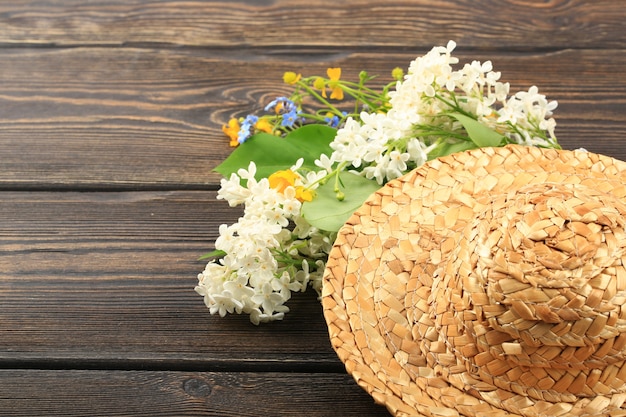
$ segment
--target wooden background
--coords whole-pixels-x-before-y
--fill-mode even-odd
[[[261,109],[268,101],[288,91],[281,81],[287,69],[309,75],[323,73],[328,66],[342,66],[344,78],[355,78],[361,69],[380,76],[383,84],[394,66],[406,68],[412,59],[454,38],[461,61],[490,59],[515,92],[536,85],[550,99],[558,101],[556,133],[564,149],[582,147],[626,160],[626,31],[622,30],[626,12],[623,0],[527,0],[305,1],[130,1],[17,0],[0,2],[0,416],[385,416],[389,414],[354,383],[330,347],[320,305],[312,292],[297,296],[288,303],[292,310],[283,322],[254,327],[246,316],[212,317],[193,288],[203,264],[196,257],[212,249],[219,224],[235,222],[238,212],[215,200],[220,178],[210,170],[231,151],[220,129],[228,119]]]

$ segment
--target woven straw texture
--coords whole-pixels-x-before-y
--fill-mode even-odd
[[[341,229],[326,266],[323,289],[323,307],[333,347],[353,378],[395,416],[626,416],[626,204],[626,162],[591,153],[509,145],[503,148],[485,148],[436,159],[383,187],[366,202]]]

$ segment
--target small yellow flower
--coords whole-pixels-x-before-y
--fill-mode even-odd
[[[294,186],[295,180],[299,177],[296,173],[290,170],[281,170],[271,174],[268,178],[270,187],[277,190],[279,192],[283,193],[286,188],[290,186]]]
[[[297,73],[290,71],[288,71],[284,73],[283,77],[283,81],[288,84],[292,84],[292,85],[298,82],[301,78],[301,74],[295,74]]]
[[[268,119],[259,119],[257,123],[255,124],[255,128],[260,131],[271,134],[273,131],[273,126],[266,120]]]
[[[394,80],[400,81],[403,79],[404,75],[404,71],[402,68],[398,67],[397,67],[392,70],[392,76]]]
[[[313,200],[314,195],[313,191],[310,190],[302,186],[297,186],[296,189],[296,199],[297,199],[301,202],[305,202],[305,201],[309,202]]]
[[[327,97],[326,92],[326,84],[323,78],[321,77],[317,77],[314,81],[313,85],[315,89],[321,90],[321,93],[324,98],[326,98]]]
[[[333,99],[342,100],[344,97],[344,93],[339,84],[339,80],[341,76],[341,68],[337,67],[337,68],[327,68],[327,74],[329,78],[329,86],[331,89],[331,93],[330,98]]]
[[[235,118],[231,118],[228,123],[222,126],[223,131],[230,139],[230,146],[235,147],[239,145],[238,139],[238,135],[240,128],[239,121]]]

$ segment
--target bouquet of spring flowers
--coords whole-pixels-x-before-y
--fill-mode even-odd
[[[458,60],[452,54],[456,44],[451,41],[410,62],[407,73],[397,67],[392,72],[393,81],[377,90],[368,87],[373,78],[363,70],[356,82],[341,79],[341,68],[329,68],[326,76],[303,77],[296,72],[285,72],[284,82],[294,87],[289,97],[279,97],[266,105],[264,114],[231,120],[222,128],[235,150],[215,170],[224,176],[217,198],[226,200],[231,207],[242,206],[243,214],[235,224],[220,226],[214,250],[202,258],[210,260],[198,277],[197,290],[212,314],[247,313],[254,324],[282,319],[289,308],[285,305],[294,291],[305,291],[309,286],[319,293],[325,264],[338,230],[367,197],[389,181],[399,177],[429,160],[456,152],[482,147],[501,146],[512,143],[533,146],[559,148],[554,132],[556,123],[551,116],[557,104],[538,93],[537,86],[510,95],[510,85],[500,81],[500,73],[493,71],[491,62],[472,61],[455,70]]]

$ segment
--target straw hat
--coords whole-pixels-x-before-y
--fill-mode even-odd
[[[626,163],[601,155],[579,151],[564,151],[512,145],[502,148],[485,148],[436,159],[381,188],[361,207],[341,229],[327,264],[323,289],[323,306],[332,344],[347,370],[363,388],[395,416],[626,416],[626,203]]]

